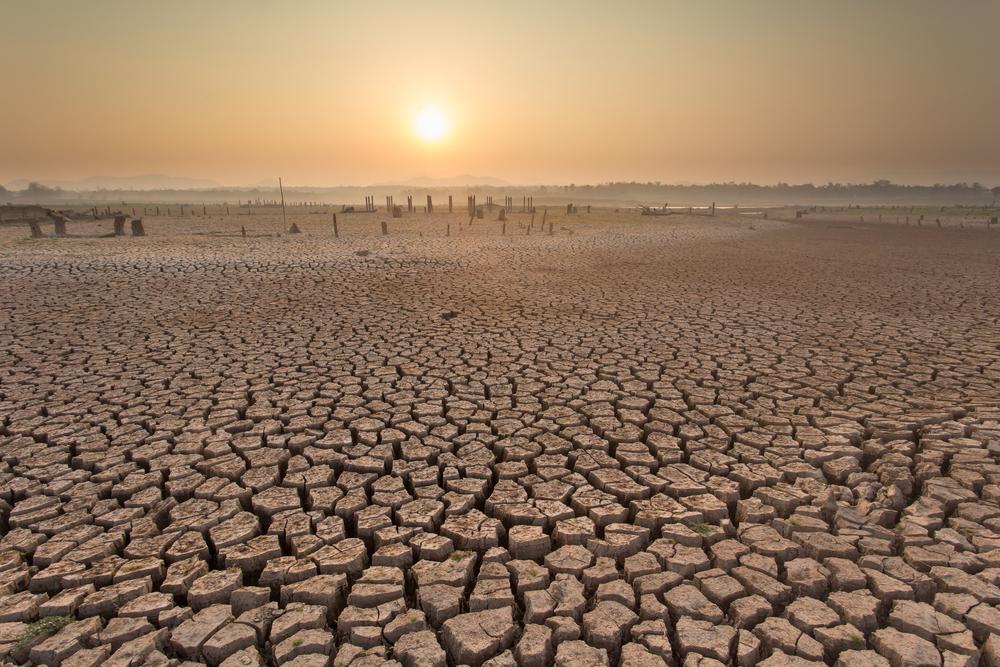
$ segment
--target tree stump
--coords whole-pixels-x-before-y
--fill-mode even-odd
[[[125,236],[125,227],[126,217],[122,215],[114,217],[114,236]]]
[[[137,218],[131,221],[131,229],[133,237],[138,237],[145,236],[145,233],[142,220]]]
[[[289,235],[290,234],[297,234],[301,233],[301,232],[296,223],[294,221],[288,230]]]
[[[506,209],[500,209],[498,217],[499,222],[500,221],[505,221],[506,219]]]
[[[36,239],[40,238],[44,238],[40,225],[35,221],[29,221],[30,232],[31,238]]]

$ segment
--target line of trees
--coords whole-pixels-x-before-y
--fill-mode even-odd
[[[536,204],[549,205],[571,202],[613,205],[665,204],[680,206],[709,204],[750,206],[759,205],[947,205],[990,206],[1000,199],[1000,187],[989,188],[980,183],[917,185],[895,184],[885,179],[869,183],[828,183],[824,185],[779,183],[771,185],[737,182],[702,184],[665,184],[657,181],[643,182],[611,182],[593,185],[472,186],[466,187],[354,186],[285,188],[294,200],[339,203],[360,201],[367,195],[431,194],[439,196],[471,194],[513,197],[516,203],[523,196],[532,196]],[[48,203],[146,202],[215,203],[277,198],[277,188],[234,188],[146,190],[101,189],[85,191],[66,190],[32,181],[24,190],[12,191],[0,187],[0,202],[41,204]]]

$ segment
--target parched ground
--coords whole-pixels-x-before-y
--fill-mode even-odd
[[[377,214],[341,215],[336,240],[327,214],[296,212],[291,218],[305,233],[275,237],[281,219],[273,211],[252,216],[145,219],[146,238],[97,238],[111,223],[69,223],[74,238],[25,241],[25,229],[0,229],[0,657],[19,664],[132,665],[191,661],[216,665],[753,665],[973,665],[1000,661],[1000,229],[818,219],[786,222],[738,216],[644,218],[625,212],[549,216],[552,231],[520,213],[503,223],[439,214],[388,220],[389,236],[381,236]]]

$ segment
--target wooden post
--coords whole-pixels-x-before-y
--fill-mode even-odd
[[[449,213],[452,213],[453,211],[452,199],[452,195],[448,195],[448,209]]]
[[[114,236],[125,236],[125,225],[126,219],[124,215],[116,215],[114,221]]]
[[[29,223],[31,238],[35,239],[45,237],[38,222],[31,220]]]
[[[283,188],[281,179],[279,176],[279,189],[281,198],[282,220],[282,231],[288,230],[287,225],[285,207],[285,202],[283,194]]]
[[[133,237],[138,237],[145,236],[145,234],[142,220],[137,218],[131,221],[131,229]]]
[[[339,233],[336,213],[332,213],[333,219],[333,224],[334,234],[335,238],[339,238]]]
[[[382,220],[381,225],[382,235],[384,236],[388,236],[388,231],[387,222]]]
[[[448,223],[446,227],[446,236],[449,237],[450,237],[450,223]]]
[[[549,225],[549,234],[551,237],[554,233],[553,228],[554,227],[554,223],[550,222]]]
[[[502,236],[505,236],[506,230],[506,221],[504,221],[502,227]]]
[[[433,213],[433,208],[432,197],[429,193],[427,196],[427,205],[426,212],[429,213]]]

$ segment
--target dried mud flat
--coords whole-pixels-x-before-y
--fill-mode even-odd
[[[146,220],[147,238],[15,241],[8,230],[0,248],[0,655],[6,662],[54,665],[583,665],[994,665],[1000,652],[1000,232],[907,227],[693,218],[648,221],[607,212],[556,221],[554,233],[525,235],[524,220],[474,223],[444,215],[390,222],[390,237],[375,235],[375,219],[346,218],[335,241],[324,217],[299,215],[300,236],[239,238],[239,222],[196,220]]]

